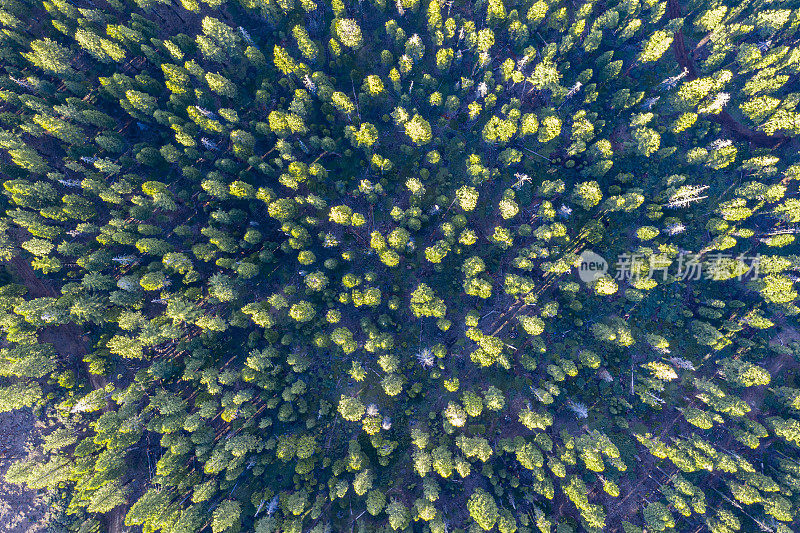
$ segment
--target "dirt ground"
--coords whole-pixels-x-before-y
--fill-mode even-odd
[[[12,462],[26,454],[28,444],[35,439],[37,423],[29,410],[6,413],[0,413],[0,533],[35,533],[49,531],[48,525],[49,507],[44,497],[35,491],[5,481],[5,473]]]
[[[14,459],[25,454],[27,444],[36,437],[36,421],[29,411],[0,414],[0,533],[31,533],[40,532],[55,533],[61,529],[49,525],[48,507],[44,498],[33,491],[5,482],[5,472]],[[59,355],[65,360],[78,364],[88,352],[87,345],[89,340],[78,326],[72,323],[45,328],[39,331],[39,341],[52,344]],[[29,262],[19,256],[14,256],[9,263],[14,273],[18,276],[29,291],[28,296],[35,298],[44,297],[57,297],[59,293],[48,280],[43,280],[36,275]],[[115,533],[123,531],[124,507],[119,507],[106,514],[105,518],[108,532]],[[87,369],[87,374],[92,388],[99,389],[105,387],[108,382],[106,377],[93,374]]]
[[[6,471],[13,462],[26,455],[30,446],[36,439],[41,425],[28,409],[0,414],[0,533],[34,533],[59,531],[50,526],[50,508],[46,496],[26,487],[9,483],[5,479]],[[15,256],[10,263],[15,273],[20,276],[34,297],[55,296],[55,290],[35,276],[29,264]],[[40,340],[53,343],[57,346],[64,346],[68,349],[74,349],[75,339],[70,339],[65,335],[59,335],[59,328],[52,328],[44,334],[50,338]],[[60,325],[61,329],[68,327]]]

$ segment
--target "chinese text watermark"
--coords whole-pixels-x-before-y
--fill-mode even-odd
[[[759,275],[760,254],[750,256],[743,254],[736,255],[723,253],[703,254],[682,251],[676,258],[669,258],[664,256],[629,253],[620,254],[610,269],[608,261],[594,251],[586,250],[580,256],[578,271],[580,279],[588,284],[608,274],[616,280],[626,281],[631,280],[636,281],[644,279],[660,279],[665,282],[670,275],[677,279],[690,281],[701,280],[721,281],[730,279],[745,280],[757,280]]]

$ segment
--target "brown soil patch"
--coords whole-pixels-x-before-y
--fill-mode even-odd
[[[38,423],[29,410],[21,410],[7,413],[0,413],[0,530],[4,533],[37,533],[53,529],[48,528],[50,510],[45,497],[34,490],[6,482],[5,475],[10,465],[15,461],[27,455],[31,443],[35,440],[38,433]]]
[[[41,531],[48,527],[47,513],[39,512],[40,501],[35,492],[19,486],[5,483],[4,474],[11,461],[7,461],[0,469],[3,478],[0,482],[0,528],[12,522],[28,527],[36,527],[40,529],[15,529],[1,530],[5,532]],[[77,325],[69,323],[42,329],[39,333],[39,341],[51,343],[62,360],[71,360],[78,367],[88,352],[88,339]],[[56,297],[60,294],[51,283],[38,277],[27,260],[19,256],[14,256],[10,262],[11,267],[27,288],[31,297]],[[27,443],[34,424],[33,415],[27,413],[30,422],[27,426],[23,423],[25,412],[18,411],[1,415],[19,421],[15,424],[4,424],[0,417],[0,446],[19,441]],[[105,515],[108,533],[115,533],[122,530],[125,507],[118,507]],[[87,366],[86,370],[91,386],[96,389],[105,387],[108,383],[107,377],[95,375],[89,372]],[[9,504],[13,514],[6,519],[4,512],[5,494],[9,494],[11,499]],[[24,448],[16,455],[25,455]],[[4,449],[0,449],[0,453],[7,453]]]

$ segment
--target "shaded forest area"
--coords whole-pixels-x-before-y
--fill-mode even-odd
[[[800,2],[767,0],[451,0],[210,0],[0,0],[0,315],[1,517],[14,531],[190,533],[287,532],[554,533],[752,532],[795,532],[800,508],[800,330],[798,326],[800,131]]]

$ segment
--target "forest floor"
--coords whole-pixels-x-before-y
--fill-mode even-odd
[[[27,455],[30,443],[36,440],[39,424],[28,409],[0,414],[0,533],[35,533],[48,531],[50,509],[45,497],[34,490],[6,482],[5,473],[13,461]]]
[[[41,531],[51,531],[48,509],[41,496],[37,496],[36,492],[22,487],[5,482],[5,472],[14,459],[27,455],[28,444],[36,437],[36,429],[40,424],[29,411],[17,411],[9,413],[0,413],[0,533],[31,533]],[[64,361],[72,361],[78,367],[87,353],[88,338],[78,326],[71,323],[41,329],[39,336],[39,340],[53,345],[56,351]],[[8,262],[14,274],[28,290],[31,297],[59,297],[58,293],[51,283],[38,277],[33,270],[29,262],[17,255]],[[109,533],[115,533],[122,530],[123,507],[119,507],[107,513],[106,518]],[[90,373],[87,366],[87,373],[91,386],[95,389],[104,388],[107,383],[105,376],[100,376]]]
[[[32,443],[37,439],[41,425],[29,409],[0,413],[0,533],[34,533],[48,530],[50,509],[45,496],[24,486],[8,483],[5,479],[5,474],[12,463],[28,454]],[[47,293],[46,286],[35,276],[26,276],[27,272],[21,265],[22,260],[16,257],[10,261],[13,272],[21,277],[31,293]]]

